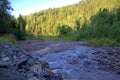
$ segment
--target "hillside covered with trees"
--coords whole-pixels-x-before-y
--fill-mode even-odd
[[[0,30],[0,33],[4,33],[2,31],[12,33],[17,36],[21,39],[25,39],[26,37],[26,36],[30,38],[35,38],[39,39],[42,37],[51,37],[49,36],[55,37],[58,39],[77,40],[88,40],[94,43],[100,43],[100,45],[106,44],[120,46],[120,0],[82,0],[77,4],[75,4],[58,8],[44,10],[27,16],[22,16],[20,15],[17,19],[10,17],[10,20],[4,19],[6,20],[2,20],[2,16],[6,16],[5,15],[1,15],[1,19],[2,21],[0,21],[2,25],[4,25],[2,28],[6,28],[5,27],[3,27],[8,25],[8,21],[12,21],[10,23],[12,30],[4,31],[5,30]],[[11,8],[10,8],[6,10],[11,10]],[[6,22],[2,22],[7,20],[7,24]],[[5,17],[9,18],[8,15]],[[1,11],[0,14],[2,14]],[[5,23],[5,25],[4,24],[2,23]],[[18,31],[15,30],[17,29]],[[13,28],[14,26],[14,30]],[[21,33],[22,31],[22,35]]]

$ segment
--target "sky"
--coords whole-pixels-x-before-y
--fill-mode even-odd
[[[10,0],[12,8],[15,10],[11,12],[13,16],[14,15],[16,17],[20,16],[19,15],[19,14],[24,15],[29,15],[29,14],[37,12],[43,10],[50,8],[58,8],[59,7],[68,5],[73,4],[80,2],[80,0]]]

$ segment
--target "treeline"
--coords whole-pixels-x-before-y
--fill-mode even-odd
[[[60,39],[75,40],[88,40],[96,44],[105,45],[110,44],[108,45],[113,45],[120,46],[120,0],[82,0],[77,4],[75,4],[64,7],[51,9],[44,10],[27,16],[21,16],[21,15],[16,19],[9,14],[9,11],[13,9],[10,7],[6,7],[6,11],[2,11],[3,7],[1,8],[0,6],[0,33],[5,34],[7,33],[15,35],[18,39],[25,39],[26,37],[26,36],[30,38],[37,38],[46,37],[52,36],[58,38],[56,39],[62,38]],[[8,0],[4,0],[2,1],[6,1]]]
[[[89,40],[93,39],[97,39],[98,43],[98,44],[102,45],[106,45],[109,44],[109,46],[112,45],[110,46],[115,45],[119,45],[120,47],[120,8],[117,8],[111,11],[109,11],[109,10],[105,8],[106,9],[101,10],[100,8],[99,12],[98,12],[90,18],[91,23],[89,24],[85,22],[82,26],[82,28],[74,32],[72,37],[73,37],[74,40],[86,39],[88,40],[89,38]],[[93,43],[97,42],[95,41],[97,40],[93,40]]]
[[[3,36],[10,37],[14,38],[18,40],[22,40],[26,38],[26,34],[25,29],[23,30],[20,28],[26,25],[22,25],[20,24],[26,24],[24,23],[23,22],[25,21],[20,17],[17,19],[16,19],[10,14],[13,9],[11,6],[11,2],[10,4],[9,0],[0,0],[0,36]],[[20,22],[22,21],[22,23]]]
[[[69,27],[74,31],[80,29],[81,29],[82,26],[84,26],[84,24],[91,25],[93,24],[93,21],[91,21],[91,18],[96,15],[96,17],[101,10],[101,12],[106,9],[109,14],[113,14],[117,16],[116,9],[118,9],[120,5],[120,0],[83,0],[78,3],[79,4],[70,5],[66,7],[51,9],[45,10],[32,14],[28,16],[23,16],[24,19],[26,23],[26,27],[25,28],[28,34],[30,34],[36,36],[54,36],[59,35],[60,31],[60,27],[63,25],[71,26]],[[98,21],[103,21],[104,23],[104,17],[103,20],[100,18],[95,19]],[[111,19],[107,21],[112,21]],[[106,16],[102,16],[105,17],[106,19]]]

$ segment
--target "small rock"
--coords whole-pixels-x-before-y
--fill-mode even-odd
[[[81,58],[86,58],[86,55],[82,54],[77,57]]]
[[[25,70],[29,70],[30,69],[30,65],[26,64],[22,65],[20,65],[19,68],[24,68]]]
[[[24,63],[25,62],[27,62],[28,58],[27,56],[26,56],[22,58],[18,61],[17,65],[20,65]]]
[[[6,69],[2,68],[0,68],[0,80],[26,80],[24,76],[18,72],[16,71]]]
[[[91,65],[91,61],[85,61],[84,64],[86,67],[90,66]]]
[[[4,68],[9,66],[10,64],[11,63],[1,60],[0,61],[0,68]]]
[[[7,57],[5,57],[1,60],[8,61],[9,61],[9,58]]]
[[[34,77],[34,73],[32,71],[28,71],[26,74],[27,74],[27,78],[31,78]]]
[[[34,65],[36,63],[34,59],[29,58],[27,62],[30,66]]]
[[[33,78],[29,78],[28,80],[40,80],[36,77],[31,77]]]
[[[30,67],[30,70],[39,75],[42,74],[43,74],[44,69],[43,71],[42,66],[41,64],[37,64],[35,65]]]

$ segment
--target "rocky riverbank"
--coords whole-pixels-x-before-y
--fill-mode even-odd
[[[120,75],[120,48],[109,48],[107,49],[102,51],[98,50],[92,54],[96,56],[93,58],[93,60],[98,61],[98,67],[99,65],[98,69],[103,70],[104,70],[116,73],[116,74]]]
[[[27,44],[26,45],[22,43],[20,47],[22,48],[20,48],[15,46],[9,43],[0,43],[0,80],[120,80],[120,48],[98,48],[87,46],[83,46],[83,44],[89,44],[85,42],[71,42],[47,41],[34,41],[31,44],[32,40],[31,42],[23,42]]]
[[[88,46],[77,46],[73,49],[74,48],[60,52],[55,53],[51,53],[38,57],[40,56],[36,56],[37,57],[39,61],[43,61],[48,62],[48,63],[50,67],[53,71],[53,72],[62,74],[62,78],[66,78],[76,80],[120,80],[120,50],[116,48],[108,48],[104,49],[100,48],[96,48]],[[35,53],[33,54],[35,55]],[[41,54],[40,52],[39,54]]]
[[[0,43],[0,80],[62,80],[60,76],[56,74],[51,71],[50,70],[47,62],[42,62],[44,61],[38,62],[37,60],[30,56],[25,54],[25,51],[24,51],[19,48],[15,46],[10,43]]]

